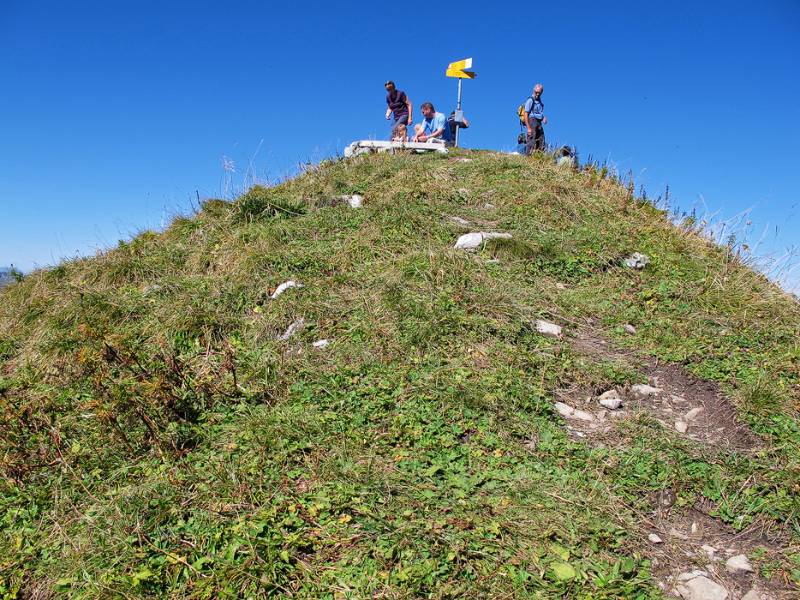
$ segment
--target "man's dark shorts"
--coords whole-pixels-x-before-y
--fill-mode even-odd
[[[390,140],[395,137],[395,132],[398,126],[399,125],[403,125],[410,126],[408,113],[397,116],[393,116],[392,123],[390,130]]]

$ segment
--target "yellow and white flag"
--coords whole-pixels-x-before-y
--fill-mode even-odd
[[[472,68],[473,58],[468,58],[462,60],[450,63],[447,68],[446,73],[446,77],[463,78],[467,78],[472,79],[476,77],[476,73],[468,70]]]

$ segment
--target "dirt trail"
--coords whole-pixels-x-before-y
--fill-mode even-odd
[[[557,405],[571,434],[590,443],[612,446],[620,443],[615,423],[644,414],[659,420],[672,435],[687,437],[710,455],[725,452],[750,453],[762,448],[762,441],[737,419],[734,405],[717,384],[699,379],[680,366],[616,347],[596,329],[588,324],[579,328],[569,340],[573,348],[595,360],[619,363],[648,376],[648,385],[619,387],[615,388],[622,405],[618,410],[607,410],[599,405],[597,397],[606,390],[569,389],[557,391],[557,399],[564,405]],[[657,508],[652,514],[642,515],[641,552],[652,558],[654,572],[666,596],[688,599],[762,600],[797,598],[797,590],[793,591],[788,581],[765,580],[756,572],[746,570],[747,560],[737,572],[733,569],[742,557],[765,551],[769,557],[785,551],[787,537],[778,527],[759,522],[739,532],[710,515],[716,506],[704,500],[688,510],[673,509],[676,493],[667,489],[653,499]]]

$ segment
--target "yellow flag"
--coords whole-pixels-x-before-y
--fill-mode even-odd
[[[446,72],[446,77],[465,78],[474,79],[477,73],[467,70],[472,68],[472,58],[469,58],[453,62],[448,65]]]

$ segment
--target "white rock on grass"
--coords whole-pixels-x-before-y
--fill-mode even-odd
[[[618,410],[622,405],[623,401],[616,389],[612,389],[605,392],[599,396],[598,403],[602,406],[611,410]]]
[[[351,208],[361,208],[363,205],[363,197],[357,193],[352,195],[348,195],[340,196],[340,198],[348,203]]]
[[[594,421],[594,416],[590,413],[574,408],[562,402],[555,402],[554,406],[557,412],[564,417],[570,419],[576,419],[586,421]]]
[[[452,222],[462,226],[469,226],[470,222],[467,220],[461,217],[457,216],[451,216],[447,218]]]
[[[287,289],[294,288],[301,288],[305,286],[301,283],[293,280],[290,280],[279,285],[270,297],[271,299],[275,299],[285,292]]]
[[[730,597],[728,591],[720,585],[707,577],[707,574],[703,571],[691,571],[693,572],[681,574],[678,578],[680,582],[676,587],[677,593],[686,600],[726,600]]]
[[[674,423],[675,430],[682,434],[686,433],[688,429],[688,425],[685,421],[681,421],[679,420]]]
[[[704,411],[703,407],[695,407],[686,413],[685,418],[686,421],[690,421],[697,417],[697,416]]]
[[[742,573],[753,572],[753,568],[748,559],[744,554],[739,554],[729,558],[725,564],[728,571],[732,573]]]
[[[624,331],[632,335],[636,334],[637,332],[636,328],[633,325],[629,324],[625,324],[623,327]]]
[[[624,265],[627,267],[639,270],[643,269],[649,262],[650,260],[648,256],[639,252],[635,252],[624,260]]]
[[[650,396],[662,393],[663,389],[644,384],[636,384],[631,387],[631,391],[636,394],[642,396]]]
[[[546,336],[558,338],[562,337],[562,327],[556,324],[552,323],[542,320],[537,320],[535,323],[535,327],[538,332]]]
[[[651,543],[656,544],[661,544],[663,541],[661,537],[654,533],[652,533],[648,535],[648,539]]]
[[[497,239],[512,239],[512,235],[508,233],[492,232],[470,232],[459,237],[455,244],[454,248],[469,251],[475,250],[488,240]]]
[[[327,339],[321,339],[312,343],[312,346],[317,349],[323,349],[327,347],[330,343],[331,342]]]
[[[287,340],[303,328],[305,324],[305,320],[302,318],[300,318],[291,323],[284,333],[277,337],[278,341],[285,341]]]

